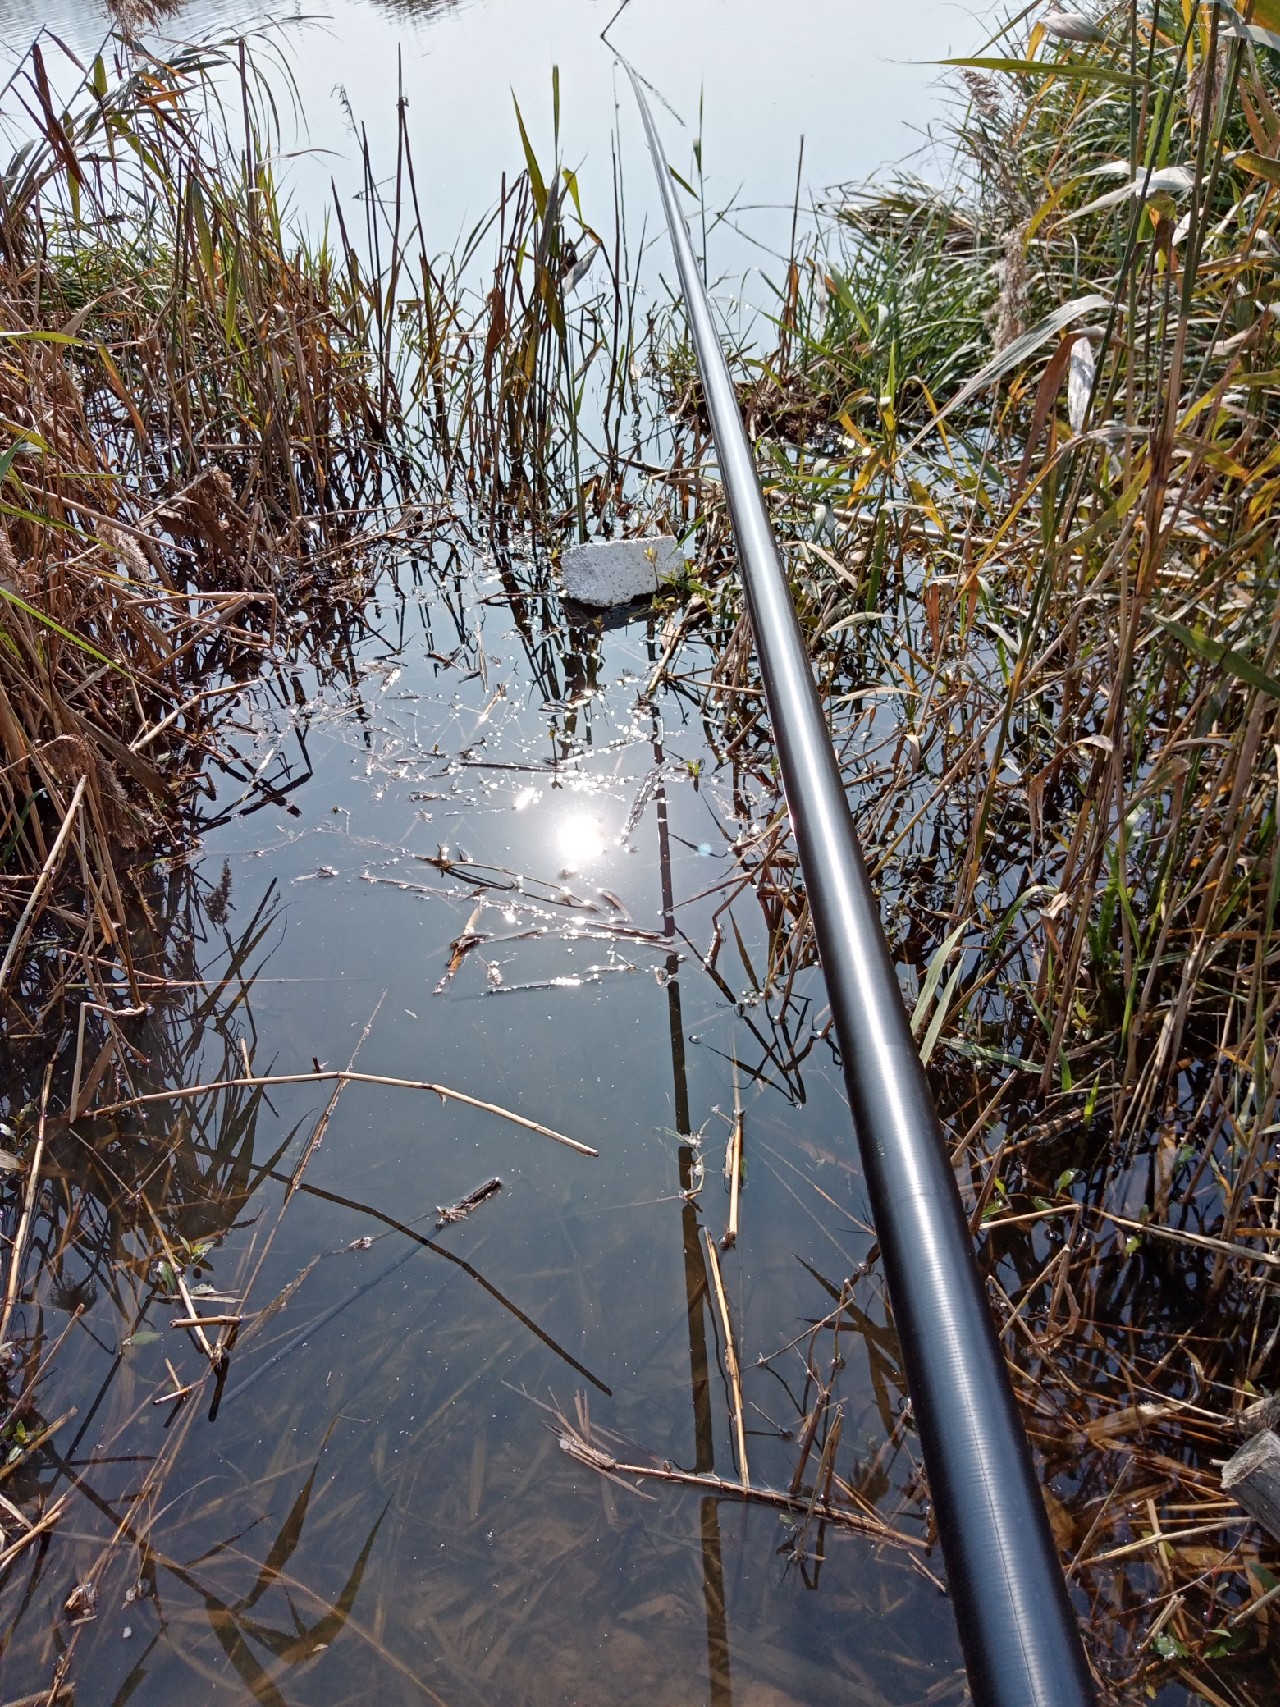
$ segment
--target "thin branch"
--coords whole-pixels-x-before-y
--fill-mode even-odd
[[[341,1069],[293,1074],[241,1076],[141,1095],[89,1110],[96,1119],[148,1104],[181,1100],[233,1088],[271,1087],[289,1084],[320,1083],[338,1084],[357,1083],[431,1092],[498,1117],[548,1138],[583,1155],[597,1158],[598,1150],[528,1117],[434,1081],[406,1079]]]

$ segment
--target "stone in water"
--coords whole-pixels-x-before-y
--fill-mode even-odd
[[[1264,1430],[1237,1451],[1222,1469],[1222,1488],[1274,1537],[1280,1537],[1280,1438],[1270,1429]]]
[[[677,541],[670,534],[642,539],[597,540],[569,548],[561,556],[560,571],[565,597],[583,604],[603,609],[657,592],[658,584],[678,578],[685,571],[685,557]]]

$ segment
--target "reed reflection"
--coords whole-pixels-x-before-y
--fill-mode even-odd
[[[695,1472],[714,1472],[714,1437],[704,1308],[709,1307],[710,1289],[701,1239],[695,1194],[702,1175],[691,1123],[679,976],[680,956],[675,950],[676,929],[666,785],[659,779],[655,791],[663,933],[674,946],[665,963],[675,1128],[681,1139],[678,1150],[678,1175],[682,1200],[682,1240],[695,1446]],[[707,1640],[708,1675],[712,1707],[732,1707],[732,1682],[718,1502],[710,1496],[700,1501],[700,1533]],[[655,773],[661,780],[665,759],[660,718],[654,712],[652,745]],[[650,658],[656,657],[651,631]]]

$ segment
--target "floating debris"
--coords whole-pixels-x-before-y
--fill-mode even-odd
[[[437,1206],[437,1228],[456,1223],[468,1217],[475,1208],[502,1188],[502,1180],[494,1176],[468,1193],[452,1206]]]
[[[64,1611],[72,1622],[86,1622],[96,1618],[98,1609],[98,1596],[96,1587],[92,1580],[87,1580],[77,1583],[64,1603]]]

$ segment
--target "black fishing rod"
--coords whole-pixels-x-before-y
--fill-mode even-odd
[[[887,946],[740,412],[675,189],[647,103],[633,74],[632,79],[659,184],[709,411],[780,768],[844,1067],[844,1073],[973,1696],[979,1707],[1088,1707],[1095,1695],[1031,1456],[975,1258],[968,1225]]]

